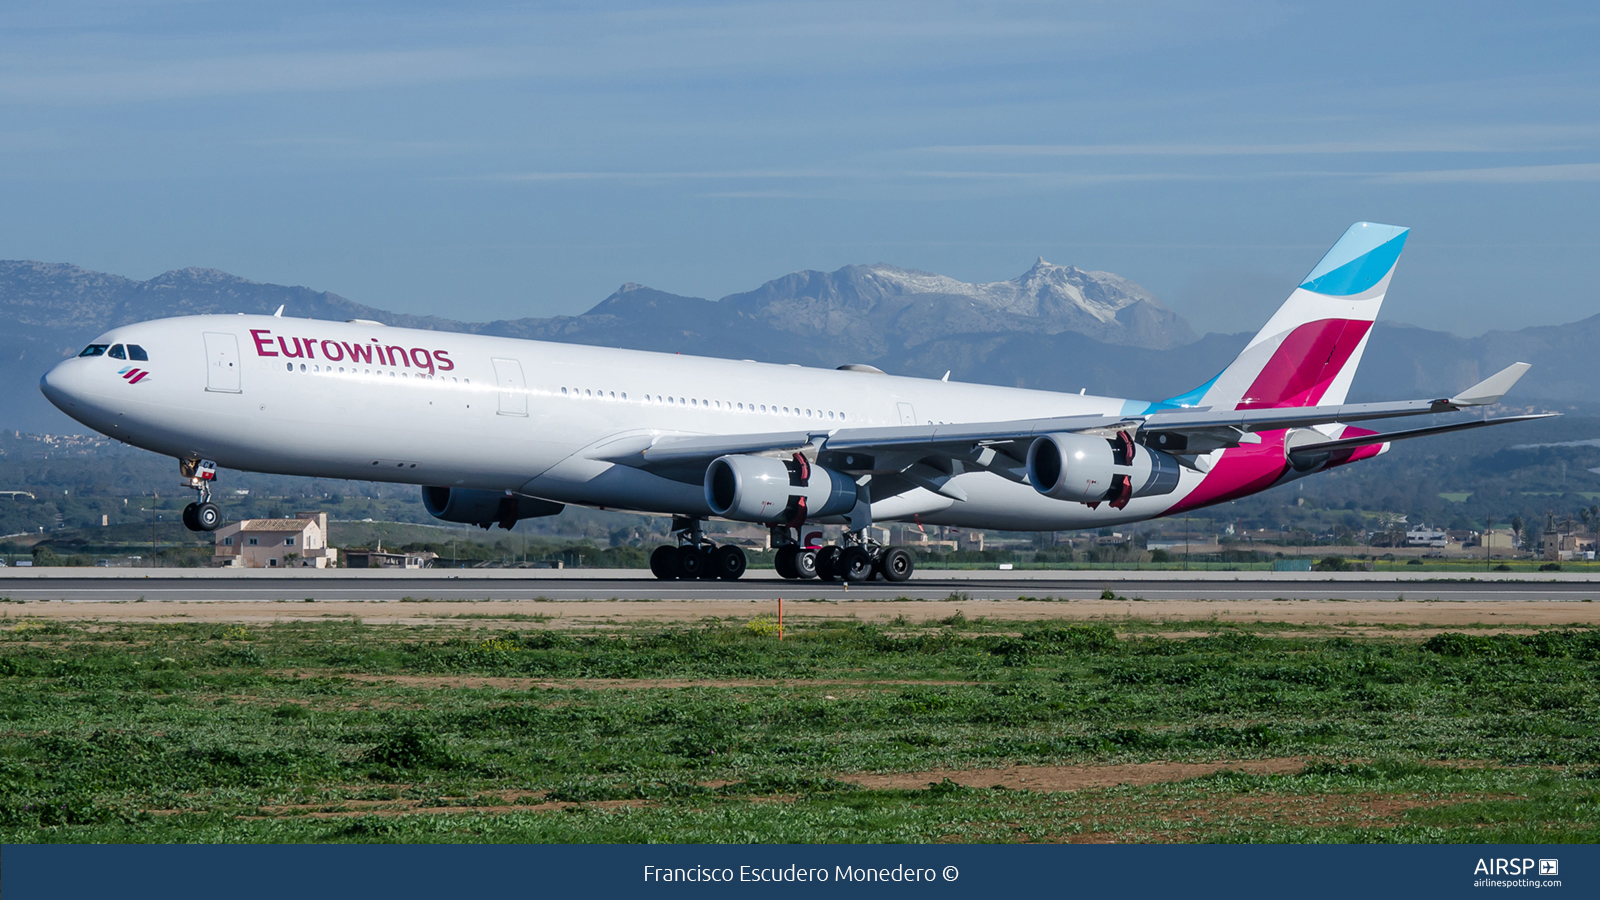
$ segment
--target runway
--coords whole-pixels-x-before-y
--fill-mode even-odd
[[[237,602],[553,601],[736,601],[803,600],[862,601],[967,599],[976,600],[1093,600],[1109,589],[1119,598],[1149,601],[1297,600],[1506,602],[1511,601],[1600,602],[1600,580],[1574,576],[1536,579],[1484,578],[1459,573],[1431,578],[1385,577],[1388,573],[1355,573],[1363,577],[1311,573],[1053,572],[926,572],[898,585],[878,582],[856,585],[785,581],[765,572],[737,581],[658,582],[644,573],[608,571],[546,573],[541,570],[496,571],[491,574],[451,571],[350,573],[346,570],[287,574],[164,570],[18,572],[0,573],[0,597],[12,602]]]

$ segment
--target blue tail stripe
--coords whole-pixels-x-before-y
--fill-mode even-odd
[[[1406,227],[1367,222],[1357,222],[1349,227],[1305,278],[1304,282],[1313,281],[1328,273],[1349,263],[1408,231]]]
[[[1301,287],[1306,290],[1330,296],[1349,296],[1368,290],[1381,281],[1394,266],[1403,247],[1407,234],[1402,234],[1358,258],[1315,279],[1303,283]]]
[[[1188,392],[1155,402],[1126,401],[1120,413],[1122,415],[1142,415],[1161,410],[1197,407],[1205,395],[1220,377],[1221,373],[1211,379]]]
[[[1220,377],[1222,373],[1218,374],[1203,384],[1188,392],[1168,398],[1159,402],[1159,406],[1169,408],[1187,408],[1197,406],[1205,395]]]

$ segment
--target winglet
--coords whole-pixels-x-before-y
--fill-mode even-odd
[[[285,307],[285,305],[280,305],[277,309],[273,314],[274,317],[281,317]]]
[[[1453,396],[1448,401],[1455,406],[1482,406],[1496,403],[1512,388],[1531,366],[1531,364],[1518,362]]]

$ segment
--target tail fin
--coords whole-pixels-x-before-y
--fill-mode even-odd
[[[1361,222],[1351,226],[1229,367],[1211,381],[1189,393],[1164,401],[1162,405],[1244,409],[1343,404],[1409,230],[1403,227]]]

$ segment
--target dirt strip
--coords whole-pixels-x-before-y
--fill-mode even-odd
[[[979,684],[973,681],[941,680],[755,679],[625,679],[603,678],[557,680],[498,676],[459,675],[451,676],[346,673],[303,670],[275,674],[307,678],[327,677],[348,679],[352,681],[422,688],[489,688],[503,690],[632,690],[710,688],[772,688],[829,686],[868,688],[914,686],[955,686]]]
[[[1260,774],[1292,773],[1304,768],[1306,758],[1292,757],[1204,763],[1178,763],[1160,762],[1118,765],[1027,766],[974,770],[940,769],[906,773],[841,774],[836,779],[874,790],[920,790],[947,780],[970,787],[1055,792],[1073,791],[1121,785],[1144,785],[1185,780],[1228,770]],[[242,818],[301,816],[313,818],[340,818],[367,815],[391,816],[413,814],[429,815],[471,813],[499,814],[550,811],[578,807],[605,809],[654,805],[648,800],[626,800],[581,802],[547,800],[543,791],[507,791],[496,795],[502,804],[427,806],[420,799],[351,799],[260,807],[259,815]],[[787,795],[780,798],[764,797],[751,799],[791,801],[798,798]],[[705,782],[706,787],[719,788],[734,782]],[[179,811],[154,811],[158,814],[174,814]]]
[[[967,600],[825,601],[789,600],[785,605],[785,620],[798,624],[817,619],[854,619],[883,622],[902,616],[913,623],[939,620],[961,613],[964,617],[1021,622],[1051,619],[1116,622],[1129,619],[1182,622],[1214,618],[1223,623],[1269,622],[1356,630],[1385,626],[1446,628],[1484,625],[1499,629],[1540,628],[1600,624],[1600,604],[1576,602],[1484,601],[1461,602],[1367,601],[1169,600],[999,601]],[[81,604],[51,603],[0,604],[0,627],[19,619],[87,620],[105,622],[191,622],[260,624],[354,618],[368,624],[448,625],[489,629],[592,628],[650,622],[681,626],[711,619],[745,619],[777,613],[771,602],[700,600],[651,602],[617,601],[321,602],[173,602]]]
[[[840,778],[870,789],[919,789],[948,780],[968,787],[981,788],[1003,787],[1008,789],[1044,792],[1072,791],[1121,785],[1145,785],[1191,779],[1227,770],[1258,774],[1281,774],[1299,772],[1308,762],[1306,758],[1291,757],[1252,760],[1193,763],[1157,762],[1117,765],[1039,766],[1018,766],[989,770],[962,770],[934,769],[919,772],[847,775]]]

